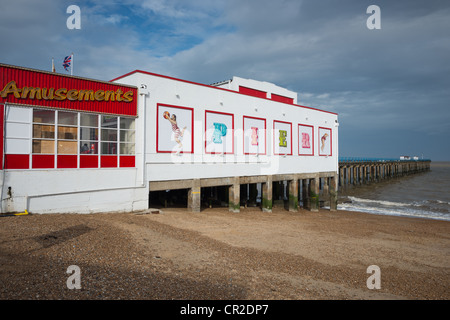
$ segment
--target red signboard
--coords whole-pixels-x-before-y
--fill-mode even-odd
[[[136,87],[93,80],[72,76],[68,76],[54,73],[0,64],[0,103],[9,103],[38,106],[61,109],[127,116],[137,116],[137,89]]]

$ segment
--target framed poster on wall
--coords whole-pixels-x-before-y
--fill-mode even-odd
[[[205,153],[210,154],[234,154],[234,115],[232,114],[214,111],[205,110]]]
[[[318,132],[319,153],[319,156],[331,156],[332,154],[332,130],[329,128],[319,127]]]
[[[160,104],[157,105],[156,138],[156,151],[159,153],[193,153],[193,125],[194,121],[193,108],[184,107]]]
[[[298,154],[301,156],[313,156],[314,154],[314,127],[311,125],[298,124]]]
[[[246,155],[266,155],[266,119],[247,116],[243,116],[243,153]]]
[[[273,127],[273,149],[274,155],[292,155],[292,123],[288,122],[274,120]]]

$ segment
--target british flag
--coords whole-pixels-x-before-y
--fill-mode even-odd
[[[68,71],[68,67],[69,68],[71,64],[72,56],[66,56],[63,61],[63,66],[66,71]]]

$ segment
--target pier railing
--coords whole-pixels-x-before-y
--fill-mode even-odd
[[[384,180],[422,172],[430,170],[431,163],[431,159],[419,159],[377,158],[355,157],[339,157],[339,186],[344,187],[350,185],[359,185],[376,182]]]
[[[427,162],[431,162],[431,160],[429,159],[409,159],[389,158],[380,158],[360,157],[339,157],[339,162],[345,163],[350,162],[372,162],[370,163],[379,162],[420,162],[422,161]]]

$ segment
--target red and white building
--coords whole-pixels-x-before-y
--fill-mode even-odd
[[[189,207],[198,212],[202,186],[229,185],[234,188],[245,183],[258,183],[325,178],[335,179],[338,172],[338,126],[336,113],[298,105],[296,93],[269,83],[235,77],[228,81],[206,85],[142,71],[135,71],[107,82],[0,64],[0,88],[1,164],[2,212],[27,212],[36,213],[67,212],[82,213],[118,211],[140,211],[148,208],[150,190],[189,189]]]

